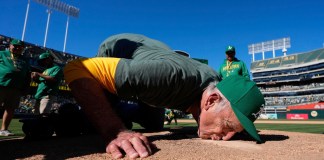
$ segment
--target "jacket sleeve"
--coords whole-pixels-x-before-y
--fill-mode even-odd
[[[246,79],[250,79],[250,75],[248,70],[244,62],[242,60],[242,76],[246,78]]]

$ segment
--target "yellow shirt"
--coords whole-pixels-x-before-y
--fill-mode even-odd
[[[65,66],[64,71],[65,80],[68,84],[77,79],[84,78],[90,78],[94,79],[99,82],[102,86],[110,92],[116,94],[115,81],[115,75],[117,66],[120,59],[121,58],[114,58],[108,57],[110,58],[97,57],[99,58],[83,58],[74,60],[70,62]]]

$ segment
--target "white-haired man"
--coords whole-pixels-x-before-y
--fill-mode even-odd
[[[160,47],[143,43],[150,38],[141,35],[131,34],[122,34],[114,36],[114,41],[109,41],[109,47],[106,47],[106,52],[117,55],[119,52],[131,54],[130,58],[102,57],[79,59],[71,62],[64,68],[64,76],[71,89],[74,96],[96,128],[97,128],[107,143],[106,152],[111,153],[114,158],[119,158],[123,157],[122,151],[126,152],[129,158],[146,157],[152,154],[151,145],[147,138],[140,133],[130,131],[126,128],[118,114],[115,111],[117,106],[114,102],[116,97],[126,100],[133,100],[140,101],[152,107],[176,109],[192,113],[199,126],[198,131],[199,137],[207,139],[220,140],[229,140],[236,132],[240,132],[244,129],[254,138],[258,141],[261,141],[252,122],[256,119],[252,114],[257,113],[264,103],[264,98],[254,82],[241,77],[232,76],[221,82],[217,73],[207,65],[182,55],[176,53],[164,45]]]

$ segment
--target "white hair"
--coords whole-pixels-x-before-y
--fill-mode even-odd
[[[221,99],[219,102],[218,107],[216,107],[215,112],[219,112],[227,108],[230,108],[230,104],[229,102],[219,90],[216,86],[217,82],[218,83],[217,81],[212,81],[214,82],[210,82],[206,89],[206,93],[208,97],[209,96],[214,93],[216,92],[216,93],[220,95]]]

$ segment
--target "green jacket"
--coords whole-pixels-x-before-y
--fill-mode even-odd
[[[22,56],[17,57],[13,59],[10,52],[8,51],[0,51],[0,86],[2,86],[20,89],[20,90],[24,90],[28,88],[30,83],[30,67],[28,59]]]
[[[219,70],[220,77],[221,76],[224,80],[227,77],[234,75],[240,75],[248,79],[250,79],[249,71],[248,70],[244,62],[236,58],[231,62],[233,63],[228,62],[226,58],[220,67]]]
[[[59,83],[60,85],[62,78],[63,80],[63,73],[62,68],[56,65],[54,65],[54,66],[45,70],[44,70],[43,74],[46,75],[53,77],[57,80],[56,81],[55,83],[51,83],[47,81],[43,78],[41,77],[39,78],[40,82],[38,85],[38,87],[35,96],[36,99],[42,99],[44,96],[53,95],[57,94],[59,90]]]
[[[207,65],[174,52],[165,44],[161,42],[142,35],[126,33],[112,36],[106,39],[100,46],[97,56],[102,57],[117,57],[122,58],[118,64],[115,76],[115,84],[118,96],[125,100],[140,101],[155,107],[167,107],[179,110],[185,110],[194,102],[200,99],[205,88],[213,81],[219,81],[220,77],[212,68]]]
[[[162,50],[158,52],[148,55],[149,59],[142,60],[130,59],[121,59],[118,64],[115,76],[115,83],[118,96],[127,100],[139,100],[152,106],[161,107],[167,107],[172,109],[185,110],[194,102],[200,99],[205,88],[213,81],[219,81],[219,76],[212,68],[207,65],[179,54],[173,53],[172,52],[168,53]]]

